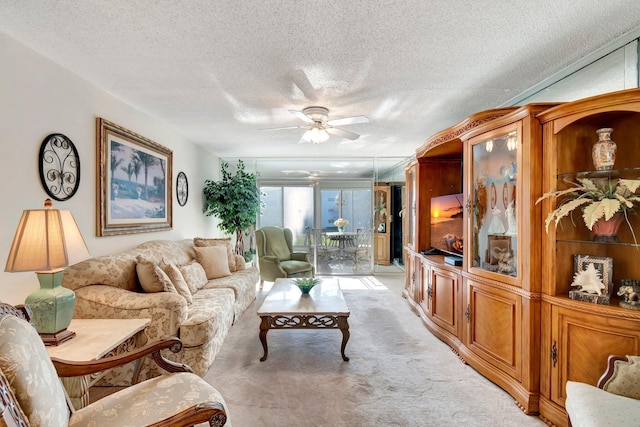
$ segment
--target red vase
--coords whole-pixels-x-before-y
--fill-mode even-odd
[[[618,211],[611,219],[607,220],[603,217],[596,221],[592,228],[593,236],[592,240],[596,242],[603,242],[618,243],[619,241],[617,234],[619,227],[624,219],[624,215]]]

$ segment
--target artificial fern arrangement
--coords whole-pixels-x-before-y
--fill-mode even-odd
[[[617,213],[623,214],[636,243],[635,234],[628,218],[629,213],[635,213],[634,204],[640,202],[640,198],[636,193],[640,185],[640,179],[583,178],[577,178],[576,181],[569,181],[571,188],[546,193],[538,199],[536,203],[548,198],[556,198],[566,196],[555,209],[548,214],[545,223],[547,232],[552,221],[556,227],[561,219],[573,212],[576,208],[581,207],[583,220],[591,232],[595,223],[602,218],[609,220]]]

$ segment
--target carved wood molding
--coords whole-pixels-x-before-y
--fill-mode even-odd
[[[458,138],[473,129],[479,126],[501,117],[513,111],[515,108],[506,108],[500,109],[490,110],[476,114],[449,128],[431,137],[420,147],[416,151],[416,157],[422,157],[428,151],[441,144]]]

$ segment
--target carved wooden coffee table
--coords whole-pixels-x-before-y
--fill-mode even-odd
[[[344,361],[350,360],[345,354],[346,345],[350,337],[348,319],[350,312],[345,301],[337,279],[323,279],[321,283],[313,288],[308,295],[303,295],[292,279],[277,279],[272,289],[257,312],[261,319],[259,337],[264,350],[264,354],[260,361],[265,361],[268,355],[267,332],[271,329],[340,329],[342,333],[341,355]]]

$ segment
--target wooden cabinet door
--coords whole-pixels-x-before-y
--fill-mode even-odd
[[[431,316],[432,289],[431,276],[431,272],[433,267],[428,263],[423,261],[422,265],[421,298],[419,302],[421,308],[427,316]]]
[[[640,350],[640,329],[637,321],[628,320],[613,316],[608,316],[603,313],[587,313],[568,308],[557,306],[552,306],[551,311],[552,322],[551,349],[551,400],[564,407],[565,397],[565,385],[568,380],[595,385],[606,368],[608,356],[612,354],[627,355],[638,355]],[[555,354],[555,363],[552,362]]]
[[[374,262],[378,264],[385,265],[390,265],[390,239],[388,233],[374,233]]]
[[[435,323],[455,336],[459,336],[458,331],[458,323],[457,316],[459,309],[458,295],[460,294],[458,288],[460,280],[458,274],[432,265],[431,270],[431,315],[432,319]]]
[[[467,324],[465,340],[465,344],[473,353],[519,381],[521,380],[521,327],[522,299],[520,295],[477,282],[471,279],[466,279],[467,303],[465,314]]]
[[[421,288],[422,277],[421,266],[422,262],[419,256],[410,250],[407,258],[408,262],[406,266],[406,289],[407,297],[414,301],[415,303],[419,303],[421,296]]]

